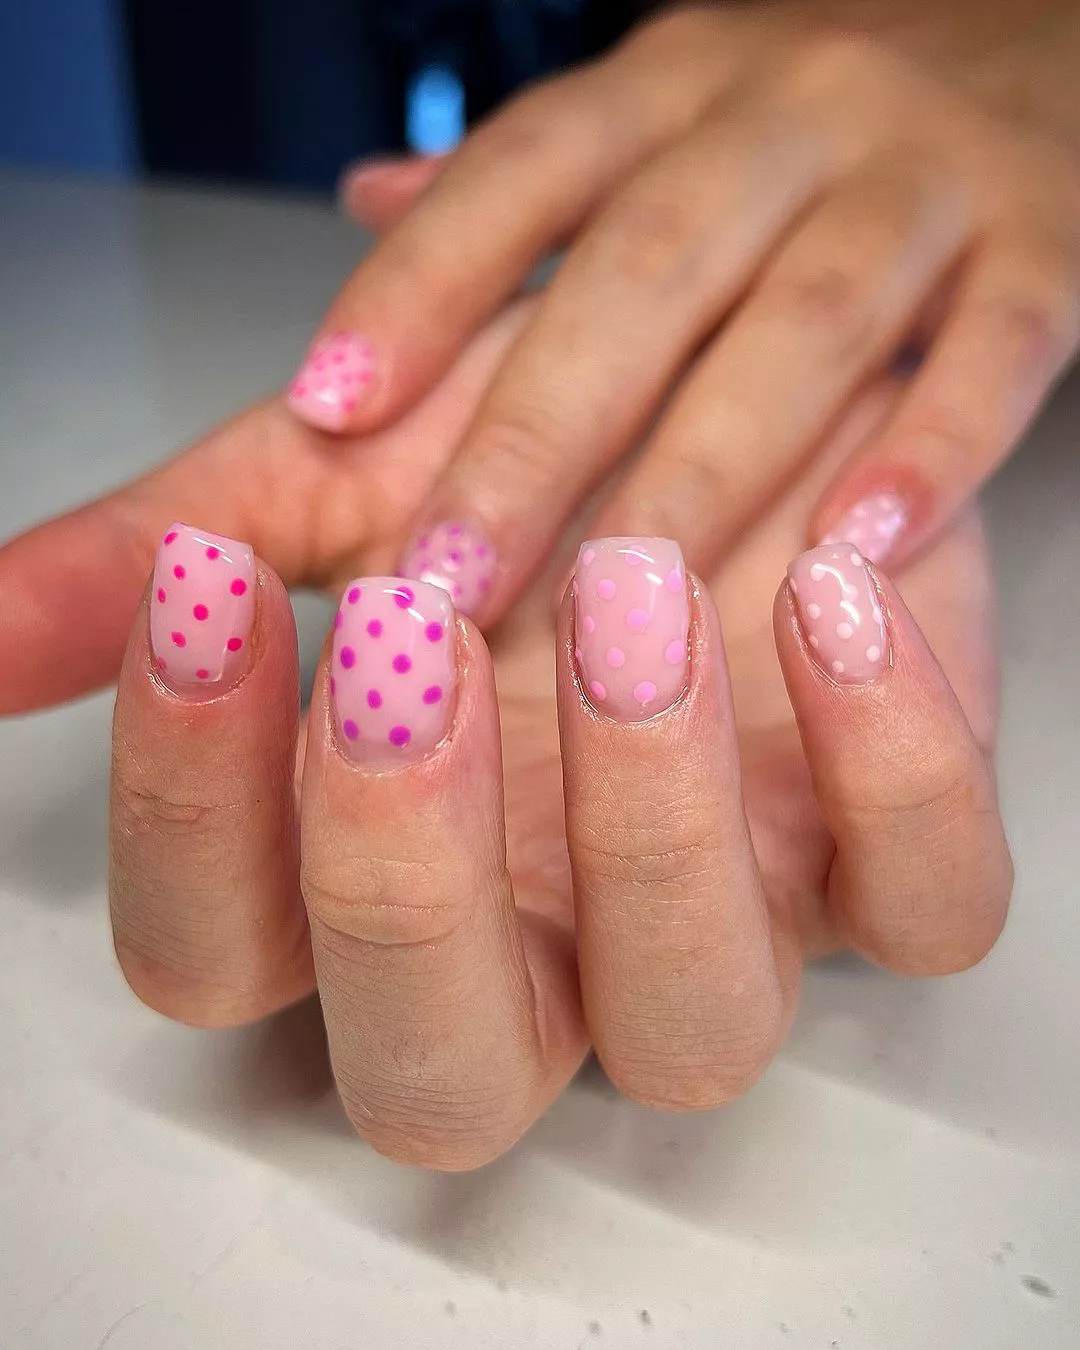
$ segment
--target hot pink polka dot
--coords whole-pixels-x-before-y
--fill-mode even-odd
[[[438,642],[443,636],[445,631],[442,625],[437,622],[430,622],[425,629],[425,635],[429,642]]]
[[[411,731],[407,726],[401,725],[396,725],[389,730],[388,739],[391,744],[397,747],[404,747],[410,742],[412,735]]]
[[[196,678],[202,680],[209,679],[209,671],[201,668],[196,671]]]
[[[460,566],[463,561],[463,553],[458,549],[453,549],[448,551],[447,556],[447,562],[455,566]]]
[[[643,632],[649,625],[651,621],[651,615],[646,609],[639,607],[630,609],[626,616],[626,624],[633,632]]]
[[[425,689],[423,696],[424,703],[429,705],[439,702],[443,695],[442,688],[438,685],[433,685]]]
[[[371,619],[366,626],[366,630],[370,637],[377,638],[382,634],[383,628],[382,622],[377,619]]]
[[[463,532],[463,525],[456,523],[449,525],[447,532],[450,537],[456,538],[460,537]]]
[[[360,587],[353,587],[348,591],[347,600],[350,605],[354,605],[358,603],[361,597],[362,592]]]
[[[178,564],[179,565],[174,566],[173,571],[174,576],[179,580],[183,580],[186,575],[186,570],[183,566]]]
[[[628,566],[636,567],[642,565],[646,560],[645,556],[639,552],[629,551],[623,555],[625,561]]]
[[[370,708],[376,709],[382,706],[383,699],[381,693],[376,689],[369,689],[367,693],[367,703]]]
[[[334,625],[334,629],[340,629],[344,621],[344,615],[340,610],[335,614]]]
[[[174,645],[180,648],[186,647],[186,636],[181,632],[175,631],[171,633],[171,639]]]
[[[243,646],[243,639],[237,635],[229,638],[226,645],[228,650],[234,653],[239,651]]]
[[[230,585],[230,591],[234,596],[241,597],[247,592],[247,583],[241,578],[235,578]]]
[[[626,658],[624,651],[620,648],[614,646],[609,648],[606,654],[606,660],[608,665],[615,669],[619,669],[625,664]]]
[[[400,674],[405,674],[412,668],[412,660],[406,653],[399,653],[394,658],[392,664],[394,670]]]
[[[217,559],[221,554],[221,549],[215,546],[208,546],[206,550],[206,557],[212,561]]]
[[[192,611],[195,619],[199,621],[206,621],[209,617],[209,610],[206,605],[201,603],[194,606]]]
[[[646,704],[653,700],[657,694],[657,687],[652,681],[643,681],[634,686],[633,695],[636,700],[642,704]]]
[[[167,598],[167,594],[164,588],[158,588],[157,593],[157,601],[162,604],[164,604]]]
[[[610,600],[616,595],[616,584],[611,578],[602,578],[597,585],[597,593],[600,598],[604,600]]]
[[[171,545],[179,535],[176,531],[169,531],[164,537],[163,541],[165,545]]]
[[[346,669],[352,669],[356,661],[356,654],[354,649],[349,646],[343,646],[340,652],[339,657],[341,666]]]
[[[405,609],[412,605],[415,598],[415,594],[411,588],[402,586],[395,591],[395,602],[399,608]]]
[[[342,724],[343,733],[348,740],[353,741],[357,739],[359,735],[359,728],[356,722],[351,719],[345,719]]]
[[[665,660],[669,665],[681,665],[685,659],[686,653],[686,643],[678,640],[673,640],[667,644],[664,654]]]

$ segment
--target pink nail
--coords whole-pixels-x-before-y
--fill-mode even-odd
[[[803,553],[790,564],[788,571],[789,583],[794,594],[799,621],[811,653],[818,665],[836,681],[861,685],[880,676],[888,660],[888,636],[877,592],[862,554],[849,543],[822,545]]]
[[[878,563],[888,556],[896,540],[908,523],[907,504],[893,492],[882,492],[860,501],[838,520],[820,541],[824,544],[853,543],[870,562]]]
[[[375,766],[390,766],[420,760],[436,747],[449,730],[456,679],[456,641],[453,606],[442,588],[396,577],[364,577],[346,586],[335,623],[331,673],[331,691],[341,743],[351,758]]]
[[[591,703],[602,712],[622,721],[643,721],[669,708],[685,689],[688,669],[689,611],[685,568],[680,547],[670,539],[617,537],[584,542],[579,552],[575,574],[575,623],[576,655],[581,681]]]
[[[341,430],[370,389],[374,370],[372,346],[358,334],[341,331],[319,338],[312,346],[303,365],[289,386],[288,403],[299,418],[318,428],[333,431]]]
[[[150,608],[150,636],[155,665],[165,682],[182,692],[205,686],[230,685],[247,669],[254,608],[255,567],[252,549],[247,544],[176,522],[165,533],[157,551]]]
[[[412,541],[402,562],[403,575],[414,577],[446,590],[458,610],[471,615],[477,611],[492,585],[496,566],[496,553],[486,535],[479,529],[459,521],[443,521],[422,531]]]

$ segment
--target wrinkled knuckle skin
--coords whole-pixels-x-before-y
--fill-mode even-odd
[[[805,269],[774,279],[763,298],[785,322],[802,329],[818,330],[842,336],[844,346],[854,351],[860,350],[873,336],[874,315],[872,308],[870,279],[856,268],[837,264],[820,264],[812,269]]]
[[[626,283],[638,288],[661,291],[682,282],[695,272],[701,229],[689,204],[654,192],[632,191],[615,203],[595,241],[596,250],[603,249],[607,265]]]
[[[468,901],[444,894],[438,883],[436,863],[426,866],[415,861],[397,865],[382,861],[349,859],[345,876],[321,870],[317,876],[308,864],[301,868],[301,888],[311,920],[334,936],[380,947],[405,949],[438,946],[450,940],[468,917]]]

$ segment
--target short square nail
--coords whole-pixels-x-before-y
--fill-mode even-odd
[[[645,721],[670,707],[686,688],[689,663],[688,650],[689,612],[685,566],[680,548],[672,539],[617,537],[586,541],[579,551],[574,581],[576,659],[582,684],[594,708],[620,721]]]
[[[402,561],[402,571],[405,576],[419,579],[441,588],[449,594],[456,608],[463,613],[471,615],[476,613],[492,585],[497,561],[495,550],[487,536],[477,527],[464,522],[451,520],[437,523],[425,529],[411,542]]]
[[[310,349],[303,365],[288,388],[288,404],[299,418],[320,429],[335,431],[343,429],[370,388],[374,370],[374,353],[371,344],[358,334],[340,330],[317,339]]]
[[[888,661],[889,640],[879,598],[862,553],[849,543],[822,545],[803,553],[789,565],[788,574],[800,625],[814,661],[832,678],[841,683],[864,684],[880,676]]]
[[[454,608],[444,589],[426,583],[395,577],[361,577],[346,586],[336,618],[332,651],[330,689],[340,742],[348,757],[379,768],[420,760],[433,751],[450,729],[456,682],[456,640]]]
[[[881,492],[860,501],[838,520],[820,541],[824,544],[852,543],[871,562],[877,563],[886,558],[908,523],[908,512],[905,502],[895,493]]]
[[[186,524],[174,523],[165,533],[157,550],[150,607],[150,637],[155,666],[168,686],[181,693],[214,687],[229,687],[247,668],[250,655],[249,646],[254,613],[255,571],[253,551],[248,545]]]

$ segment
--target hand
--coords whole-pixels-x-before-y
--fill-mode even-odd
[[[1017,441],[1076,347],[1080,329],[1080,176],[1066,146],[1036,124],[1004,115],[961,83],[867,39],[824,34],[777,5],[763,11],[694,9],[651,20],[605,60],[527,93],[478,130],[445,163],[423,160],[352,183],[349,199],[386,223],[420,187],[427,188],[346,285],[324,322],[329,338],[293,387],[294,410],[327,428],[371,429],[406,408],[545,254],[570,238],[569,251],[417,517],[423,548],[399,539],[401,571],[447,578],[462,605],[487,624],[506,610],[584,499],[647,433],[644,454],[625,465],[621,488],[592,520],[589,533],[637,532],[679,538],[691,566],[708,573],[785,483],[805,472],[822,437],[860,389],[914,337],[927,355],[891,419],[807,506],[809,538],[848,538],[894,567],[936,532]],[[498,561],[483,572],[450,558],[445,522],[464,522]],[[358,382],[338,387],[335,360]]]
[[[116,701],[110,894],[117,953],[132,988],[156,1010],[199,1026],[229,1026],[266,1015],[319,987],[339,1094],[360,1134],[388,1157],[447,1170],[476,1167],[506,1150],[566,1085],[592,1040],[612,1080],[633,1099],[676,1110],[714,1106],[746,1090],[776,1052],[795,1010],[803,961],[844,944],[897,971],[925,975],[965,968],[989,949],[1003,921],[1011,874],[986,756],[993,736],[995,682],[985,566],[977,525],[969,518],[905,573],[903,594],[852,561],[850,545],[801,560],[772,600],[819,483],[888,413],[896,392],[885,386],[863,400],[809,477],[781,498],[708,583],[684,580],[672,543],[647,543],[648,563],[632,569],[617,548],[582,556],[576,617],[567,599],[554,632],[548,575],[540,575],[488,647],[435,586],[360,579],[344,588],[340,622],[320,664],[301,763],[296,763],[299,700],[295,638],[286,594],[273,572],[231,541],[169,530],[131,635]],[[622,665],[605,652],[604,626],[638,594],[654,596],[653,629],[676,634],[665,660],[647,668],[631,622]],[[686,690],[667,711],[637,707],[648,676],[661,703]],[[607,569],[624,589],[603,611]],[[241,645],[223,647],[225,613]],[[907,605],[911,605],[942,664],[934,659]]]

